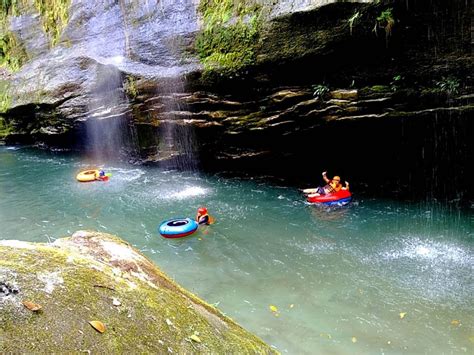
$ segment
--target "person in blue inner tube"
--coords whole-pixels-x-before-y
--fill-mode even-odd
[[[340,182],[341,178],[339,176],[335,176],[331,179],[327,179],[326,171],[322,172],[322,176],[327,185],[316,188],[314,189],[310,189],[302,190],[310,197],[314,197],[328,194],[335,193],[341,190],[349,190],[349,184],[346,180],[344,188]]]
[[[210,225],[212,222],[212,220],[209,214],[208,213],[207,208],[203,207],[200,207],[197,212],[196,218],[196,222],[200,225]]]

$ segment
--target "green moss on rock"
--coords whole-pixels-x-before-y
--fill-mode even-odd
[[[196,48],[202,63],[204,64],[205,70],[210,71],[214,70],[223,72],[227,74],[232,74],[247,66],[254,64],[256,60],[256,47],[260,36],[261,14],[261,8],[254,0],[249,0],[236,2],[232,0],[215,1],[211,0],[201,0],[199,10],[203,17],[204,27],[203,31],[197,36],[196,43]]]
[[[5,29],[4,27],[1,35],[0,33],[0,67],[5,67],[12,71],[18,71],[21,67],[28,59],[28,57],[25,49],[21,42],[18,41],[12,32],[8,31],[4,31]]]
[[[71,238],[61,239],[50,245],[10,241],[0,242],[0,283],[18,291],[8,294],[0,293],[0,336],[2,351],[9,353],[51,352],[150,353],[189,353],[193,352],[220,353],[275,353],[271,348],[210,306],[169,279],[150,261],[125,242],[110,235],[91,232],[76,232]],[[31,312],[22,305],[22,301],[30,301],[42,305],[41,312]],[[93,319],[105,323],[106,331],[101,335],[89,325]],[[197,335],[201,342],[191,340],[191,335]]]
[[[68,13],[71,0],[34,0],[34,4],[36,8],[40,14],[42,19],[42,23],[44,31],[50,36],[51,43],[53,47],[57,43],[62,32],[68,22],[69,17]]]
[[[8,82],[4,81],[0,81],[0,115],[5,112],[10,108],[11,104],[11,96],[9,92],[9,87]]]

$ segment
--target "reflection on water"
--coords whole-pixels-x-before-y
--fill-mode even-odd
[[[357,205],[354,202],[345,206],[336,206],[338,207],[319,205],[315,204],[309,205],[310,210],[315,220],[328,221],[338,221],[344,218],[347,214],[352,206]]]
[[[282,352],[294,354],[457,353],[471,353],[474,345],[474,285],[473,281],[474,249],[473,213],[431,204],[405,204],[392,201],[365,200],[360,197],[344,208],[320,208],[306,205],[300,193],[289,188],[269,186],[263,183],[116,164],[102,166],[113,175],[108,182],[79,184],[75,180],[75,173],[85,165],[77,157],[25,150],[0,149],[0,238],[47,242],[81,229],[93,229],[120,235],[155,261],[164,271],[189,290],[196,293]],[[187,238],[172,240],[160,237],[157,228],[161,221],[174,217],[193,217],[199,206],[206,206],[217,222]]]

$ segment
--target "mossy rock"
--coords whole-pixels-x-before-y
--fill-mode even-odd
[[[81,231],[68,238],[58,240],[51,244],[39,244],[6,240],[0,242],[0,348],[7,353],[55,352],[146,353],[190,353],[194,352],[217,353],[276,353],[273,349],[209,305],[175,283],[159,270],[153,263],[123,240],[108,234]],[[105,332],[101,333],[90,326],[89,321],[101,321],[105,326]],[[25,300],[40,305],[42,310],[33,311],[24,306]]]

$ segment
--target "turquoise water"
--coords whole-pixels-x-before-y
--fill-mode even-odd
[[[474,235],[472,210],[463,211],[426,203],[410,204],[387,200],[365,199],[355,194],[355,202],[343,209],[328,210],[306,205],[301,196],[294,188],[270,185],[261,182],[171,171],[115,163],[106,164],[102,167],[113,175],[109,182],[78,184],[75,174],[89,164],[77,156],[0,146],[0,239],[16,239],[39,242],[48,242],[82,229],[92,229],[116,234],[129,241],[153,260],[164,271],[182,285],[219,309],[283,353],[298,354],[373,354],[472,353],[474,345]],[[217,221],[214,225],[201,228],[192,236],[176,240],[164,239],[156,232],[160,222],[171,217],[193,217],[197,208],[204,204]],[[406,313],[402,320],[399,313]]]

